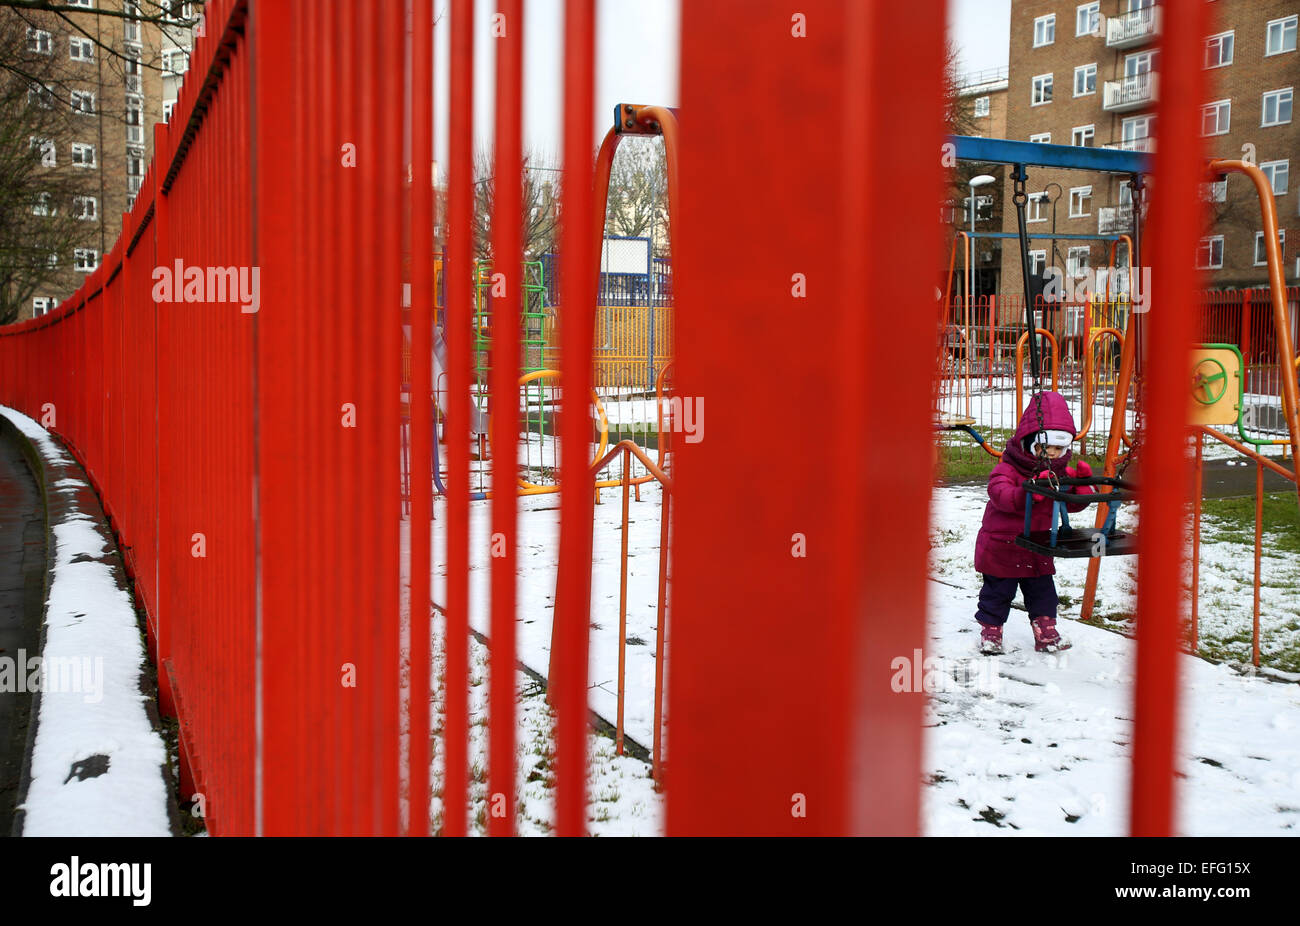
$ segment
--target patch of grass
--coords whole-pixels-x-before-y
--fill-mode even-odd
[[[1203,516],[1207,519],[1203,525],[1204,539],[1245,544],[1253,549],[1255,521],[1255,499],[1250,497],[1204,499],[1202,507]],[[1295,493],[1266,493],[1262,506],[1262,524],[1265,535],[1265,549],[1272,553],[1300,553],[1300,509]]]

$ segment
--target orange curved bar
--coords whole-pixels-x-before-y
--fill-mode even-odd
[[[1209,172],[1214,175],[1225,173],[1240,173],[1250,178],[1259,197],[1271,297],[1279,356],[1294,356],[1295,352],[1291,337],[1282,272],[1282,257],[1278,239],[1278,225],[1276,207],[1270,182],[1258,165],[1238,160],[1212,159],[1209,164]],[[1300,421],[1296,418],[1300,407],[1300,389],[1297,385],[1297,372],[1295,367],[1287,364],[1278,364],[1282,374],[1282,394],[1283,414],[1287,421],[1291,447],[1294,459],[1300,460]],[[1300,482],[1296,489],[1300,497]]]
[[[1016,346],[1016,407],[1020,415],[1024,412],[1023,394],[1023,377],[1021,373],[1023,358],[1024,346],[1028,339],[1030,333],[1026,331],[1020,336]],[[1036,332],[1045,336],[1050,340],[1052,347],[1052,385],[1053,391],[1059,391],[1059,346],[1053,333],[1047,329],[1035,328]]]
[[[1083,441],[1090,429],[1093,407],[1093,378],[1092,349],[1096,341],[1105,336],[1113,337],[1119,344],[1122,352],[1124,337],[1115,327],[1103,327],[1091,331],[1085,340],[1083,351],[1083,422],[1075,441]]]

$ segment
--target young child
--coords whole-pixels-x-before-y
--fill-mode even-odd
[[[1055,571],[1053,559],[1018,546],[1014,538],[1023,533],[1026,498],[1023,481],[1050,471],[1061,477],[1088,477],[1093,473],[1086,460],[1070,466],[1070,445],[1078,431],[1064,398],[1054,391],[1031,397],[1014,434],[990,476],[988,486],[989,499],[975,547],[975,567],[984,577],[976,619],[982,627],[980,650],[986,654],[1002,654],[1002,629],[1019,586],[1030,616],[1037,652],[1069,648],[1054,625],[1059,601],[1053,578]],[[1031,530],[1050,529],[1052,503],[1035,501]],[[1067,510],[1078,511],[1088,506],[1083,502],[1067,504]],[[1076,487],[1077,494],[1092,493],[1092,487]],[[1042,430],[1038,424],[1038,400],[1042,404]],[[1044,455],[1039,457],[1039,445],[1045,445]]]

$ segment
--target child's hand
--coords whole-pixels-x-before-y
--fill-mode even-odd
[[[1087,478],[1093,476],[1093,471],[1089,463],[1085,460],[1080,459],[1075,467],[1067,467],[1066,472],[1069,477],[1074,478]]]
[[[1035,478],[1037,479],[1050,478],[1052,474],[1049,469],[1043,469]],[[1042,502],[1047,500],[1045,496],[1034,493],[1034,500],[1037,502]]]

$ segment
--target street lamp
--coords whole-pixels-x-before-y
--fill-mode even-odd
[[[966,394],[966,414],[969,419],[971,410],[970,377],[970,306],[973,293],[973,270],[976,203],[975,188],[997,182],[997,178],[991,175],[982,174],[971,178],[968,182],[970,189],[969,209],[970,233],[968,240],[966,300],[964,342],[962,351],[967,383]]]

